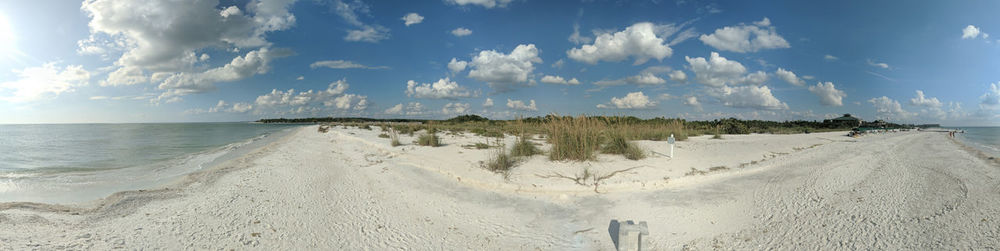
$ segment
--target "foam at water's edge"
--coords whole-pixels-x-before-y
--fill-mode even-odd
[[[203,163],[203,168],[176,177],[171,181],[146,189],[119,191],[105,197],[85,202],[60,204],[56,203],[24,202],[0,202],[0,211],[16,209],[44,212],[76,214],[104,210],[131,210],[120,208],[125,207],[134,208],[153,200],[169,198],[179,196],[178,191],[194,183],[209,183],[226,173],[246,167],[246,165],[237,166],[235,162],[244,163],[249,159],[258,157],[261,151],[267,150],[267,147],[287,140],[304,127],[293,127],[275,132],[257,136],[247,140],[230,144],[219,148],[201,152],[196,154],[206,154],[227,151],[221,155],[216,157],[211,161]]]
[[[982,149],[975,146],[975,145],[980,145],[968,141],[970,140],[961,140],[957,138],[949,138],[952,142],[958,145],[964,150],[972,155],[977,157],[989,163],[991,163],[997,166],[1000,166],[1000,158],[995,157],[990,154]]]

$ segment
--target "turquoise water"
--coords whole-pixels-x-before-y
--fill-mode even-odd
[[[105,197],[118,191],[151,188],[175,180],[181,176],[210,166],[272,139],[278,134],[289,131],[290,125],[239,123],[165,123],[161,124],[53,124],[31,125],[0,125],[0,202],[21,201],[51,203],[68,203],[83,202]]]
[[[965,130],[965,133],[959,133],[956,137],[965,143],[986,153],[987,155],[995,157],[1000,157],[1000,127],[964,127],[960,128],[950,128],[955,129]]]

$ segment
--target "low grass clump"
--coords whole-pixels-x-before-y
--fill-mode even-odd
[[[602,153],[611,154],[620,154],[631,160],[637,160],[645,158],[646,156],[644,151],[634,143],[627,140],[622,132],[618,131],[610,131],[608,135],[607,141],[604,145],[601,150]]]
[[[418,145],[424,146],[428,146],[437,147],[441,145],[440,140],[436,134],[433,130],[429,132],[419,136],[417,141]]]
[[[533,143],[529,141],[523,136],[521,136],[514,145],[511,151],[511,155],[516,156],[530,156],[541,153],[541,150],[536,147]]]
[[[372,130],[371,126],[368,124],[364,124],[360,126],[361,129]]]
[[[494,172],[503,174],[506,179],[509,175],[509,172],[514,168],[517,162],[515,158],[506,152],[505,147],[502,146],[497,148],[493,152],[485,165],[486,169]]]
[[[723,139],[722,135],[720,133],[720,127],[716,127],[716,129],[713,135],[712,139]]]
[[[402,145],[400,141],[399,140],[399,135],[397,131],[393,129],[389,129],[389,131],[390,145],[394,147]]]
[[[390,138],[390,135],[386,133],[382,133],[377,136],[380,138]]]

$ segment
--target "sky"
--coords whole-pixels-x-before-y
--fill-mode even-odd
[[[397,1],[343,0],[214,0],[82,1],[0,1],[0,123],[104,123],[250,121],[262,118],[351,117],[442,119],[469,113],[497,119],[548,115],[627,115],[645,118],[676,117],[694,120],[729,118],[776,120],[821,120],[849,113],[866,120],[882,119],[902,123],[937,123],[953,126],[999,126],[1000,122],[1000,24],[994,16],[1000,1],[711,1],[707,0],[611,1],[462,0]]]

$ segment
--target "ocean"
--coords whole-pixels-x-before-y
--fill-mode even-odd
[[[989,156],[996,157],[1000,157],[1000,127],[963,127],[961,128],[950,128],[948,129],[965,130],[965,133],[956,134],[956,137],[964,143],[983,152]]]
[[[184,175],[242,155],[277,138],[282,134],[290,132],[295,125],[244,123],[158,123],[154,124],[60,124],[0,125],[0,202],[79,203],[102,198],[119,191],[154,188],[176,180]]]

